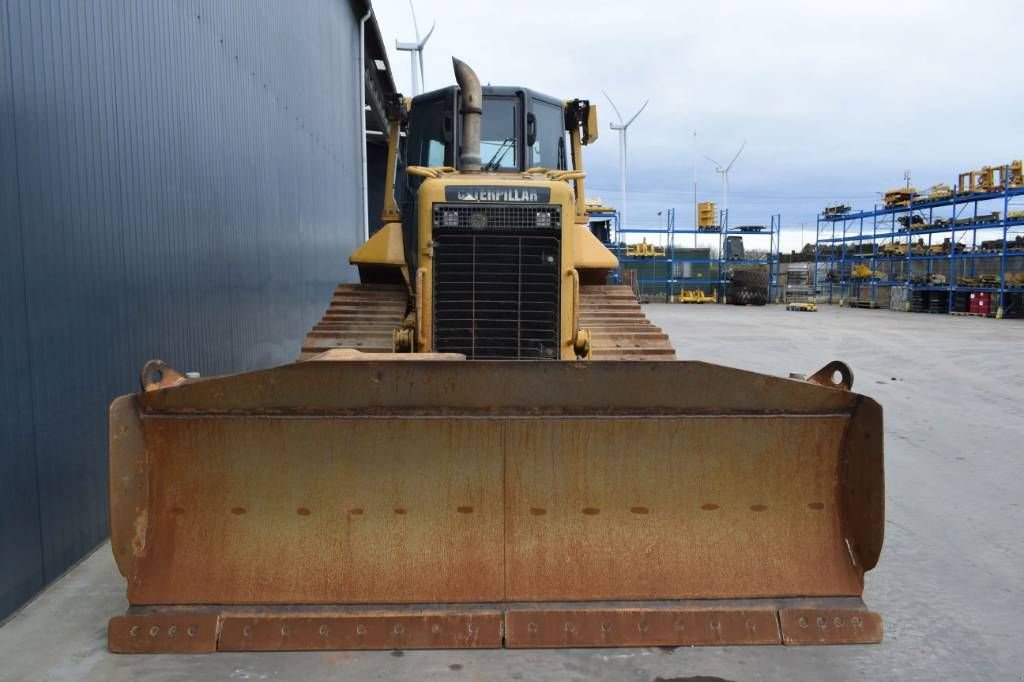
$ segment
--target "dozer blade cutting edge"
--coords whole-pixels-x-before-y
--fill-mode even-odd
[[[109,647],[116,652],[180,652],[262,650],[862,643],[880,641],[882,621],[861,602],[864,573],[878,561],[883,532],[882,413],[877,402],[849,391],[850,372],[835,362],[807,381],[779,378],[698,362],[472,362],[419,356],[400,363],[377,354],[361,361],[312,361],[238,375],[188,380],[158,363],[147,366],[144,393],[120,397],[112,404],[110,455],[112,548],[127,582],[130,609],[109,624]]]

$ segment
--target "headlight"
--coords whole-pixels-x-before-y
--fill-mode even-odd
[[[481,212],[477,212],[472,214],[470,218],[470,223],[471,227],[476,228],[483,228],[487,226],[487,217],[485,213]]]
[[[458,211],[443,211],[442,218],[442,223],[444,227],[458,227],[459,223]]]
[[[552,219],[551,212],[541,211],[535,213],[535,226],[543,228],[551,227],[551,217]]]

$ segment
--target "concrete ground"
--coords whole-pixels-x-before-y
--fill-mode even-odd
[[[448,680],[715,680],[802,680],[891,679],[1018,680],[1024,678],[1024,511],[1020,495],[1024,467],[1024,322],[823,307],[818,313],[787,312],[781,307],[650,305],[647,314],[671,335],[682,359],[705,360],[773,374],[814,371],[833,358],[846,361],[855,371],[854,389],[877,398],[886,409],[887,537],[879,567],[867,575],[866,604],[881,613],[886,623],[885,641],[878,646],[689,648],[662,649],[224,654],[193,656],[113,656],[106,651],[106,620],[125,609],[124,586],[105,544],[0,629],[0,680]]]

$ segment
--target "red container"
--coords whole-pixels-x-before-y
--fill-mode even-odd
[[[991,294],[988,292],[972,292],[970,295],[970,304],[969,311],[973,314],[989,315],[991,311]]]

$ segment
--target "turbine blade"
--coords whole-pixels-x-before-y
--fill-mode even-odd
[[[426,92],[424,69],[423,54],[422,49],[417,50],[420,74],[420,86],[422,91]]]
[[[718,162],[711,158],[707,156],[704,156],[704,158],[716,166],[716,170],[719,172],[722,172],[722,166]]]
[[[618,117],[621,126],[623,119],[621,114],[612,100],[608,94],[603,89],[602,92],[611,105]]]
[[[424,47],[434,31],[436,27],[436,20],[432,25],[426,36],[419,41],[418,46],[420,50]]]
[[[629,121],[624,125],[628,127],[643,111],[649,103],[647,99],[637,112],[629,120]]]
[[[744,140],[736,154],[725,170],[728,171],[739,157],[745,146],[747,140]]]
[[[409,0],[410,8],[414,25],[414,29],[417,43],[420,41],[419,33],[413,1]]]

